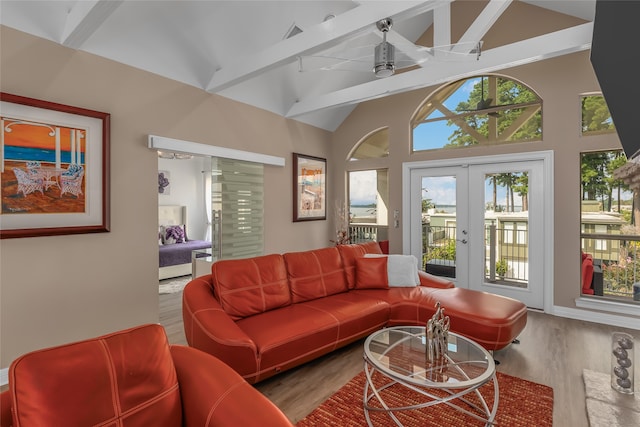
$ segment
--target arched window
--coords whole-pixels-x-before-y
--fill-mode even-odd
[[[541,140],[542,136],[542,101],[539,96],[523,84],[501,76],[483,75],[457,81],[445,86],[426,99],[416,112],[411,122],[413,133],[412,148],[413,152],[435,149]]]
[[[374,158],[379,158],[388,157],[389,151],[389,146],[388,127],[382,128],[372,132],[366,136],[357,144],[355,146],[347,158],[351,161]]]

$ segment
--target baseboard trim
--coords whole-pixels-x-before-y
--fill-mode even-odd
[[[553,306],[553,311],[551,314],[572,319],[586,321],[636,330],[640,330],[640,322],[635,318],[633,318],[606,313],[597,312],[559,306]]]
[[[8,368],[2,368],[4,369],[0,369],[0,386],[4,386],[8,384]]]

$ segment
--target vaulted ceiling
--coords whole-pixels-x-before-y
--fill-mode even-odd
[[[486,1],[440,0],[418,1],[151,1],[112,0],[54,1],[17,1],[1,0],[0,5],[0,24],[80,50],[119,62],[331,131],[335,130],[360,102],[588,49],[591,44],[596,0],[492,0]],[[395,58],[399,69],[401,60],[414,61],[414,67],[400,70],[390,77],[378,78],[373,73],[374,49],[383,39],[376,22],[390,17],[394,24],[385,37],[396,49]],[[510,20],[510,13],[519,8],[538,21],[535,32],[523,31],[520,23]],[[510,41],[497,43],[492,35],[499,31]]]

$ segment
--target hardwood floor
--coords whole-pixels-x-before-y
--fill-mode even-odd
[[[579,427],[588,426],[582,370],[587,369],[606,373],[610,373],[611,333],[615,331],[624,331],[634,336],[636,344],[640,345],[640,331],[620,328],[554,316],[530,310],[527,325],[520,337],[520,344],[513,344],[502,350],[495,352],[494,357],[500,362],[497,371],[550,386],[554,389],[554,427]],[[256,384],[256,388],[270,398],[295,424],[363,369],[362,348],[364,339],[350,345],[309,363]],[[160,296],[160,323],[166,328],[170,343],[186,344],[181,317],[181,293]]]

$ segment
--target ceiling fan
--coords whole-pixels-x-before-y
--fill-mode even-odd
[[[429,47],[417,45],[399,36],[394,38],[401,39],[392,43],[386,40],[393,25],[393,19],[385,18],[376,22],[375,26],[382,36],[382,41],[378,42],[380,35],[372,32],[352,39],[337,46],[316,54],[298,57],[298,65],[301,72],[318,70],[327,71],[358,71],[372,73],[379,78],[391,77],[399,70],[419,65],[429,60],[444,61],[469,60],[469,58],[480,59],[482,42],[462,43],[440,46]],[[465,48],[461,50],[453,50],[453,46]]]
[[[485,110],[486,109],[490,108],[493,101],[493,99],[491,98],[484,98],[484,76],[481,76],[481,99],[476,105],[475,111]]]
[[[378,21],[376,24],[377,29],[382,32],[383,36],[382,42],[375,47],[374,66],[373,70],[376,77],[382,78],[392,76],[395,72],[395,48],[391,43],[387,42],[387,34],[393,24],[392,18],[386,18]]]
[[[489,97],[485,98],[484,86],[485,76],[480,76],[481,81],[481,85],[480,92],[481,98],[476,104],[475,108],[471,108],[461,111],[467,113],[475,113],[486,114],[492,117],[500,117],[500,112],[495,110],[498,106],[494,104],[494,99]]]

